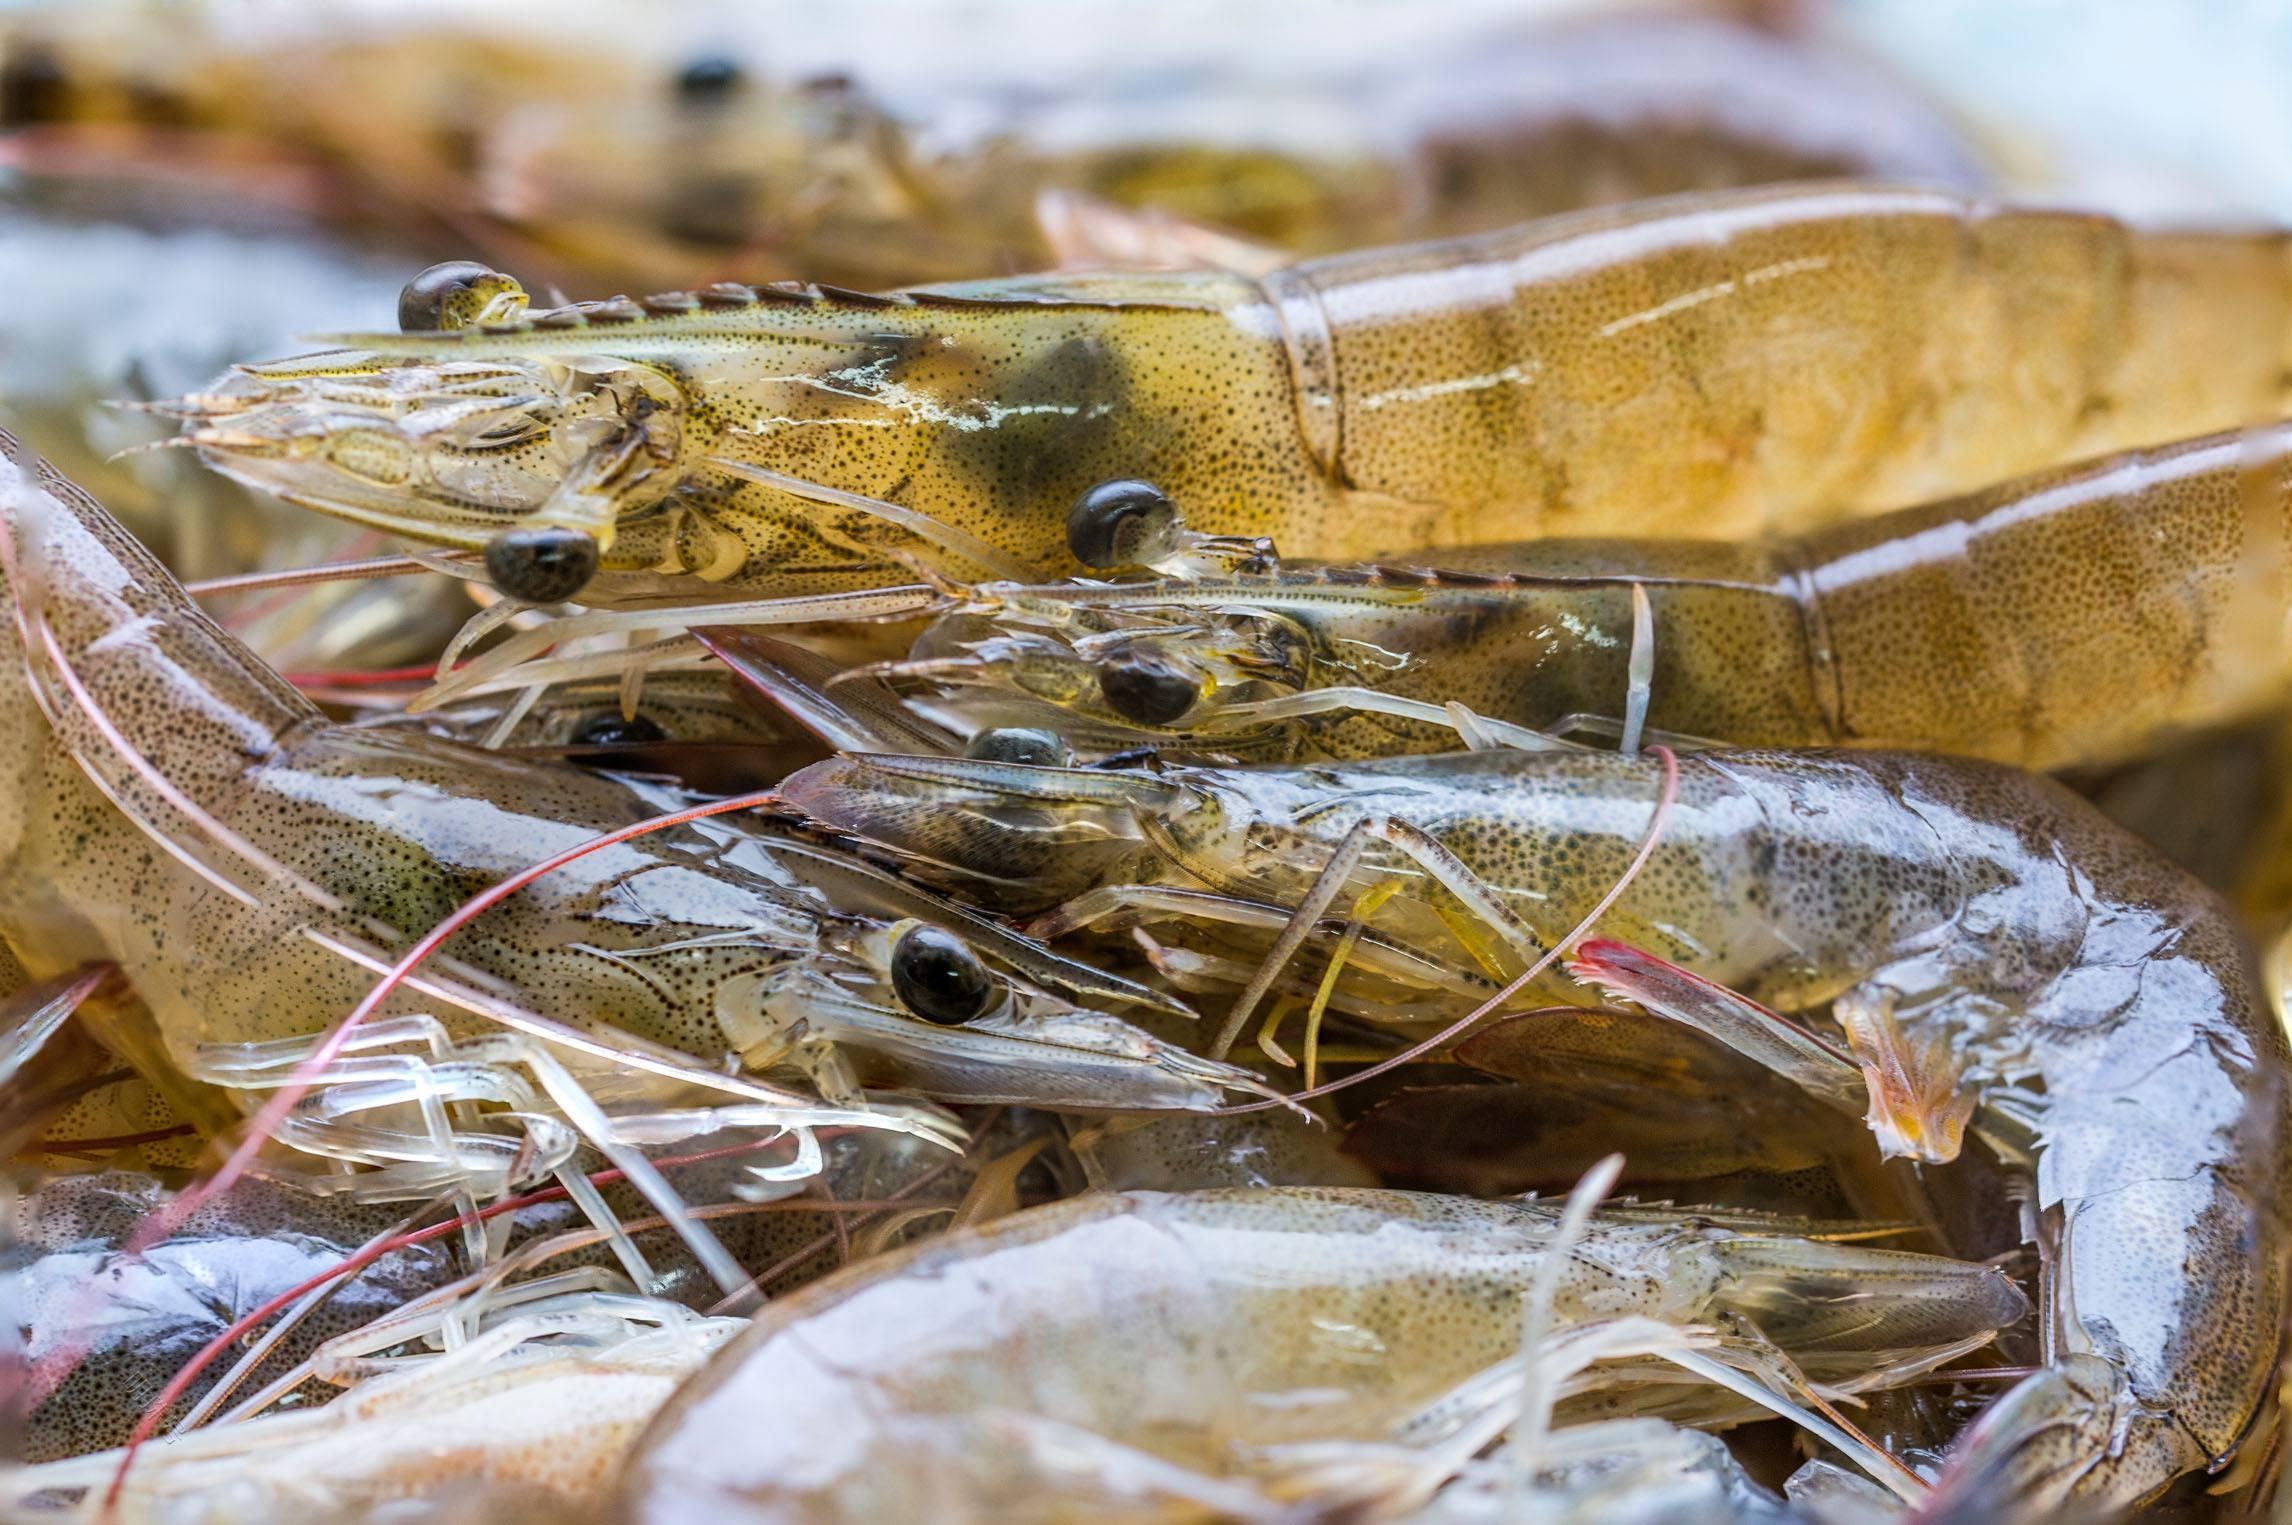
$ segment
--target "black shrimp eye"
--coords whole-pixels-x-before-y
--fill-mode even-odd
[[[438,331],[448,326],[448,309],[455,299],[472,291],[478,283],[496,277],[496,273],[476,261],[458,260],[434,264],[419,273],[402,288],[398,303],[398,321],[402,332]]]
[[[1170,668],[1154,662],[1136,660],[1109,664],[1099,671],[1100,688],[1106,704],[1118,715],[1139,725],[1170,726],[1190,712],[1199,697],[1199,684]]]
[[[1151,483],[1132,479],[1104,481],[1082,493],[1070,511],[1067,528],[1070,551],[1083,565],[1099,569],[1136,565],[1150,536],[1176,522],[1177,509],[1168,497]]]
[[[936,927],[920,924],[903,933],[893,947],[890,963],[892,985],[900,1001],[917,1017],[937,1025],[961,1025],[986,1014],[994,1002],[997,984],[982,962],[958,936]]]
[[[401,289],[396,313],[403,332],[430,332],[465,326],[493,293],[516,288],[513,279],[474,261],[460,260],[437,263],[420,272]]]
[[[572,734],[571,744],[575,746],[611,746],[655,744],[666,740],[666,733],[654,720],[642,715],[627,719],[616,711],[609,711],[587,720]]]
[[[986,730],[973,737],[965,748],[966,758],[1032,766],[1063,767],[1071,761],[1071,754],[1062,739],[1050,731],[1030,728],[1007,727]]]
[[[745,84],[745,73],[737,60],[723,55],[707,55],[690,60],[677,74],[674,85],[675,93],[681,100],[696,104],[711,104],[729,96]]]
[[[563,602],[582,590],[598,570],[599,554],[595,539],[579,531],[558,526],[505,531],[493,537],[486,547],[485,562],[489,578],[500,591],[523,602],[542,605]]]
[[[11,48],[0,68],[0,128],[15,128],[65,120],[70,108],[70,82],[67,73],[54,54],[36,42]]]

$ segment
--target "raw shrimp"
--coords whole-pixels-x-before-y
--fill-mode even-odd
[[[129,209],[216,218],[218,208],[291,210],[407,249],[482,249],[575,288],[676,285],[718,265],[861,284],[893,284],[1039,266],[1106,248],[1101,224],[1187,252],[1201,241],[1193,223],[1305,253],[1487,228],[1541,213],[1659,193],[1852,173],[1971,187],[1987,175],[1957,124],[1883,71],[1836,51],[1703,17],[1523,18],[1469,4],[1415,6],[1405,30],[1364,16],[1333,30],[1267,5],[1136,17],[1162,44],[1142,56],[1137,35],[1077,39],[1056,7],[1033,0],[970,7],[954,27],[927,13],[907,18],[896,40],[858,16],[757,6],[712,22],[704,49],[556,15],[544,33],[516,17],[330,19],[325,27],[233,16],[220,46],[211,6],[161,12],[99,1],[13,13],[0,40],[0,151],[17,171],[121,189]],[[1013,74],[1001,38],[1026,36],[1032,68]]]
[[[931,62],[922,83],[889,79],[880,37],[813,80],[768,77],[731,52],[697,56],[670,80],[574,111],[522,108],[488,136],[483,181],[490,209],[538,238],[561,263],[619,280],[679,280],[710,266],[876,287],[1065,263],[1132,264],[1232,250],[1235,236],[1298,254],[1475,231],[1538,215],[1665,193],[1838,175],[1882,175],[1970,189],[1988,177],[1957,129],[1882,73],[1834,52],[1718,19],[1681,15],[1462,19],[1451,6],[1414,6],[1404,47],[1383,46],[1377,17],[1359,16],[1310,47],[1272,11],[1197,17],[1185,59],[1141,61],[1134,29],[1114,57],[1095,47],[1063,65],[1041,59],[1047,16],[1008,3],[970,12],[956,34],[914,47]],[[996,80],[988,60],[950,64],[978,38],[1026,35],[1032,66],[1020,90]],[[1146,28],[1181,30],[1158,13],[1133,19]],[[805,17],[815,48],[823,18]]]
[[[168,1238],[133,1256],[122,1247],[168,1192],[152,1175],[111,1170],[49,1177],[15,1203],[13,1245],[0,1253],[0,1302],[18,1311],[35,1402],[20,1429],[22,1459],[36,1462],[123,1445],[149,1404],[216,1332],[342,1263],[353,1250],[404,1227],[397,1212],[315,1195],[303,1181],[243,1178],[193,1212]],[[769,1291],[791,1291],[835,1266],[835,1255],[810,1252],[824,1233],[831,1251],[840,1238],[828,1213],[856,1225],[872,1221],[854,1209],[880,1202],[883,1215],[939,1227],[946,1213],[920,1213],[900,1200],[929,1185],[935,1198],[961,1197],[974,1175],[966,1161],[909,1136],[857,1129],[824,1140],[818,1193],[744,1206],[734,1198],[755,1195],[740,1152],[676,1162],[677,1189],[700,1208],[742,1266],[769,1273]],[[433,1232],[393,1247],[271,1328],[234,1374],[230,1392],[206,1395],[223,1373],[212,1365],[170,1405],[166,1424],[180,1434],[185,1409],[242,1401],[269,1383],[297,1404],[325,1400],[333,1388],[289,1373],[324,1341],[362,1328],[478,1268]],[[499,1260],[486,1272],[496,1286],[541,1271],[614,1273],[616,1259],[608,1236],[583,1224],[582,1204],[546,1191],[497,1218]],[[639,1227],[630,1237],[662,1275],[653,1295],[705,1312],[720,1295],[665,1229]],[[644,1202],[624,1184],[607,1181],[598,1189],[610,1208],[630,1222],[645,1216]]]
[[[1813,1226],[1615,1208],[1592,1217],[1574,1241],[1560,1244],[1558,1207],[1371,1190],[1262,1188],[1179,1194],[1094,1194],[873,1260],[773,1305],[663,1412],[630,1461],[623,1494],[634,1520],[979,1518],[1183,1505],[1243,1518],[1272,1513],[1283,1493],[1312,1495],[1315,1467],[1282,1459],[1452,1438],[1491,1405],[1473,1380],[1520,1350],[1524,1304],[1543,1271],[1546,1327],[1563,1343],[1603,1323],[1704,1330],[1713,1351],[1787,1353],[1813,1380],[1872,1387],[1977,1346],[2027,1312],[2023,1296],[1993,1267],[1804,1238]],[[1662,1410],[1723,1420],[1743,1407],[1679,1390],[1691,1377],[1603,1397],[1605,1372],[1561,1387],[1579,1405]],[[1513,1413],[1515,1386],[1493,1408]]]
[[[415,730],[536,760],[565,759],[588,767],[671,776],[694,791],[728,795],[759,790],[828,753],[827,745],[730,675],[720,671],[649,671],[634,704],[625,702],[621,680],[608,678],[553,685],[530,704],[520,697],[472,699],[414,713],[398,708],[376,708],[353,722],[362,728]],[[376,697],[372,690],[306,684],[305,691],[333,703]],[[402,704],[409,690],[399,689],[385,703]]]
[[[17,1413],[20,1458],[35,1463],[125,1444],[137,1418],[182,1365],[223,1328],[389,1228],[396,1214],[314,1197],[294,1187],[246,1178],[196,1212],[171,1236],[136,1258],[119,1248],[166,1192],[151,1176],[109,1171],[52,1177],[16,1200],[10,1225],[13,1242],[0,1258],[0,1297],[20,1324],[27,1371],[51,1384],[30,1413]],[[443,1284],[455,1274],[451,1246],[430,1243],[394,1251],[348,1280],[283,1340],[275,1355],[290,1365],[320,1344]],[[204,1391],[200,1385],[169,1413],[171,1423]]]
[[[0,314],[0,420],[97,495],[151,551],[187,581],[333,557],[347,539],[336,526],[315,535],[309,520],[163,453],[136,449],[164,436],[162,421],[117,405],[165,397],[200,383],[252,347],[280,346],[313,326],[387,321],[402,265],[306,239],[211,229],[162,232],[44,217],[11,205],[0,213],[0,282],[22,295]]]
[[[1679,758],[1677,800],[1646,863],[1598,924],[1599,936],[1635,945],[1787,1013],[1831,1008],[1847,1043],[1773,1020],[1727,1037],[1853,1115],[1865,1108],[1889,1149],[1940,1164],[1956,1156],[1969,1113],[1986,1142],[2034,1176],[2051,1367],[2014,1393],[1979,1456],[2037,1492],[2133,1501],[2235,1449],[2267,1383],[2285,1310],[2275,1186],[2292,1162],[2280,1082],[2287,1042],[2263,1004],[2234,923],[2217,899],[2056,785],[1989,764],[1902,754],[1738,752]],[[1374,1020],[1447,1018],[1518,973],[1592,909],[1633,857],[1661,788],[1663,760],[1615,754],[1490,752],[1307,769],[1064,770],[949,759],[866,757],[820,764],[784,786],[791,802],[864,829],[912,857],[919,875],[1034,918],[1040,935],[1091,925],[1138,928],[1172,976],[1247,991],[1225,1022],[1230,1042],[1259,994],[1313,995],[1316,982],[1286,969],[1287,952],[1346,915],[1330,1007]],[[2050,1423],[2062,1445],[2049,1456],[2035,1438]]]
[[[1864,745],[1948,751],[2043,769],[2116,761],[2183,732],[2245,719],[2292,695],[2292,427],[2278,425],[2106,458],[1945,501],[1793,537],[1741,543],[1548,541],[1445,551],[1428,569],[1277,563],[1228,575],[1026,589],[979,587],[919,641],[910,660],[873,670],[933,696],[931,714],[1047,726],[1109,752],[1148,744],[1259,756],[1354,758],[1456,749],[1452,702],[1501,725],[1546,731],[1592,717],[1623,726],[1640,656],[1647,726],[1672,735],[1754,746]],[[1649,627],[1635,640],[1636,599],[1644,591]]]
[[[649,678],[635,705],[624,706],[617,679],[555,685],[533,708],[514,714],[503,703],[471,703],[412,715],[384,710],[360,722],[378,728],[416,728],[475,745],[500,732],[500,745],[612,755],[616,749],[683,743],[733,743],[786,750],[798,734],[793,725],[714,672],[672,672]]]
[[[1338,1151],[1339,1139],[1322,1119],[1283,1109],[1232,1116],[1174,1115],[1132,1117],[1072,1122],[1070,1144],[1093,1189],[1179,1191],[1220,1187],[1369,1186],[1377,1177]]]
[[[1510,1015],[1477,1029],[1446,1057],[1488,1079],[1407,1086],[1360,1113],[1346,1133],[1345,1152],[1367,1163],[1385,1184],[1486,1196],[1565,1187],[1611,1150],[1625,1153],[1627,1184],[1685,1202],[1791,1211],[1803,1216],[1897,1218],[1916,1209],[1912,1201],[1869,1197],[1854,1165],[1870,1152],[1831,1110],[1756,1062],[1682,1026],[1570,1007]]]
[[[100,0],[92,5],[41,6],[12,13],[0,34],[0,154],[17,175],[65,188],[76,202],[129,218],[199,224],[331,225],[359,241],[437,257],[481,240],[507,254],[540,256],[529,242],[470,213],[485,135],[521,104],[583,99],[628,86],[627,66],[610,52],[557,47],[464,26],[410,26],[402,16],[376,26],[340,15],[317,27],[298,17],[225,17],[203,4],[156,14]]]
[[[93,492],[176,575],[188,581],[356,557],[372,550],[374,537],[352,526],[318,519],[200,469],[180,451],[152,450],[172,426],[135,406],[197,385],[237,355],[284,344],[301,325],[385,321],[403,265],[284,235],[188,227],[164,232],[40,217],[11,206],[0,210],[0,286],[20,295],[0,310],[0,422]],[[364,663],[390,665],[430,655],[469,609],[460,587],[441,578],[373,583],[344,581],[308,588],[294,596],[235,599],[219,606],[235,635],[287,670],[339,664],[354,645]],[[0,98],[7,92],[5,63],[0,63]]]
[[[2068,460],[2240,426],[2284,413],[2292,291],[2280,234],[2138,232],[2103,217],[1994,207],[1944,194],[1850,184],[1666,199],[1461,240],[1338,256],[1253,277],[1213,272],[1047,275],[872,296],[808,286],[727,286],[527,314],[514,287],[494,291],[475,322],[447,325],[457,276],[409,288],[419,332],[347,338],[350,348],[251,367],[173,405],[190,425],[179,439],[245,482],[397,536],[487,552],[496,584],[528,602],[658,600],[665,592],[816,591],[876,585],[904,575],[903,556],[1014,578],[1072,571],[1063,527],[1082,494],[1111,481],[1153,482],[1210,534],[1272,537],[1288,554],[1339,560],[1549,534],[1735,538],[1923,501]]]
[[[1180,1011],[1167,998],[1062,958],[920,891],[832,842],[717,825],[712,817],[581,856],[508,897],[384,1007],[286,1124],[297,1146],[380,1168],[336,1178],[338,1189],[424,1198],[475,1178],[502,1192],[516,1173],[566,1169],[575,1132],[535,1113],[546,1097],[640,1186],[646,1168],[626,1136],[661,1142],[722,1126],[804,1129],[827,1122],[944,1134],[941,1115],[866,1088],[911,1086],[937,1098],[1105,1108],[1203,1107],[1256,1081],[1042,988],[1045,980],[1093,1000]],[[203,616],[94,503],[9,442],[3,508],[15,616],[0,670],[10,788],[0,806],[0,929],[35,977],[96,960],[118,962],[153,1011],[174,1063],[198,1078],[245,1090],[285,1085],[404,945],[487,884],[680,802],[653,785],[402,734],[337,727]],[[441,1100],[503,1101],[536,1132],[525,1141],[451,1125]],[[615,1103],[621,1122],[603,1117],[589,1090]],[[810,1080],[800,1088],[759,1077],[761,1070]]]
[[[530,1485],[560,1499],[586,1499],[607,1489],[627,1448],[677,1386],[745,1326],[742,1319],[698,1316],[680,1304],[603,1289],[515,1299],[495,1313],[473,1308],[461,1317],[477,1327],[440,1353],[362,1362],[364,1352],[378,1347],[371,1331],[339,1337],[336,1364],[356,1385],[326,1405],[212,1426],[177,1437],[131,1474],[115,1505],[105,1498],[120,1455],[110,1451],[0,1472],[0,1485],[18,1502],[54,1490],[87,1490],[76,1517],[92,1520],[304,1519],[374,1501],[421,1498],[464,1479]],[[396,1330],[399,1339],[436,1334],[435,1312],[424,1327]]]

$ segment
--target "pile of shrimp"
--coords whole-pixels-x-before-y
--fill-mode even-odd
[[[33,7],[0,26],[0,229],[86,300],[0,318],[0,442],[0,1272],[14,1318],[0,1373],[0,1521],[1863,1520],[2257,1517],[2279,1508],[2292,1240],[2292,230],[2144,225],[2018,197],[1993,147],[1866,57],[1714,6],[1510,19],[1458,0],[1439,48],[1393,58],[1373,14],[1277,81],[1251,75],[1247,5],[1188,69],[1149,43],[1055,89],[810,64],[809,8],[678,53],[586,25],[228,33],[203,13]],[[1056,22],[1002,0],[970,24],[1009,45]],[[164,260],[199,301],[113,304]]]

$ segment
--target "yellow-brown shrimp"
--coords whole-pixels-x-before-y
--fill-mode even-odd
[[[0,30],[0,155],[20,172],[109,187],[135,205],[214,218],[217,206],[288,210],[412,252],[477,250],[577,292],[676,286],[723,267],[877,287],[1035,267],[1105,249],[1108,212],[1120,232],[1190,248],[1195,224],[1301,254],[1484,229],[1546,212],[1664,193],[1855,173],[1972,188],[1987,176],[1959,125],[1882,70],[1828,49],[1715,18],[1675,15],[1525,20],[1467,5],[1417,6],[1399,48],[1385,25],[1323,29],[1274,5],[1187,19],[1135,18],[1170,42],[1141,57],[1135,37],[1079,40],[1044,0],[1001,0],[949,26],[910,16],[896,45],[859,13],[745,14],[700,51],[674,52],[624,28],[553,16],[544,33],[512,16],[448,21],[215,17],[205,5],[161,12],[97,1],[26,8]],[[1038,44],[1023,80],[999,66],[1014,34]],[[1046,30],[1062,34],[1056,61],[1040,54]]]
[[[1877,1387],[2021,1318],[2027,1304],[1997,1271],[1930,1256],[1819,1241],[1815,1226],[1626,1207],[1596,1214],[1569,1236],[1556,1207],[1363,1189],[1271,1188],[1094,1194],[873,1260],[773,1305],[664,1411],[635,1452],[621,1492],[631,1520],[836,1520],[1095,1516],[1273,1518],[1279,1500],[1314,1500],[1334,1461],[1381,1458],[1428,1467],[1456,1432],[1519,1412],[1516,1354],[1547,1372],[1564,1421],[1606,1411],[1662,1411],[1727,1422],[1657,1362],[1583,1373],[1558,1352],[1628,1326],[1658,1341],[1618,1356],[1702,1347],[1780,1347],[1812,1377]],[[1548,1336],[1523,1352],[1523,1304],[1535,1298]],[[1647,1386],[1605,1389],[1634,1366]]]
[[[2277,1192],[2292,1158],[2282,1085],[2287,1040],[2263,1002],[2237,926],[2217,898],[2054,784],[1990,764],[1912,754],[1719,752],[1677,760],[1677,798],[1643,868],[1600,919],[1597,930],[1692,971],[1691,1000],[1651,996],[1658,1010],[1699,1021],[1851,1115],[1867,1113],[1889,1149],[1941,1165],[1957,1156],[1967,1124],[2033,1180],[2053,1365],[2010,1398],[1966,1475],[2131,1503],[2236,1448],[2270,1378],[2286,1304]],[[928,881],[1033,918],[1034,931],[1141,928],[1173,976],[1245,992],[1225,1021],[1229,1042],[1259,994],[1315,996],[1371,1022],[1442,1020],[1462,1013],[1579,925],[1631,862],[1663,785],[1662,760],[1608,753],[1491,752],[1310,768],[1073,770],[954,759],[865,757],[820,764],[783,786],[788,799],[903,850]],[[1710,980],[1790,1013],[1834,1016],[1844,1040],[1766,1019],[1745,1023]],[[1289,952],[1334,938],[1342,975],[1287,968]],[[1636,1000],[1649,991],[1644,968],[1601,983]]]
[[[658,599],[665,589],[815,592],[903,579],[899,552],[1019,578],[1074,570],[1064,524],[1083,493],[1112,479],[1154,482],[1206,533],[1273,537],[1288,554],[1338,560],[1553,534],[1733,538],[1936,498],[2060,462],[2272,419],[2284,411],[2292,290],[2280,234],[2140,232],[2104,217],[1995,207],[1939,193],[1847,184],[1672,199],[1553,219],[1473,239],[1339,256],[1251,278],[1219,273],[1040,276],[873,296],[807,287],[723,286],[349,342],[357,347],[254,367],[175,406],[192,421],[183,439],[240,479],[398,536],[487,551],[496,583],[528,601]],[[432,324],[448,293],[425,287]]]
[[[1546,541],[1439,552],[1424,568],[1277,563],[1232,574],[973,590],[918,641],[912,657],[874,670],[930,697],[933,716],[1058,729],[1079,747],[1114,752],[1142,746],[1270,758],[1358,758],[1455,749],[1454,703],[1496,726],[1551,732],[1594,720],[1609,732],[1629,722],[1635,680],[1645,693],[1638,720],[1672,736],[1751,746],[1863,745],[1948,751],[2043,769],[2121,761],[2184,733],[2248,719],[2292,695],[2292,427],[2279,425],[2066,467],[1953,500],[1794,536],[1740,542]]]
[[[875,288],[1008,270],[1190,258],[1205,242],[1222,255],[1238,238],[1294,256],[1477,231],[1541,215],[1649,196],[1838,175],[1874,175],[1970,189],[1987,175],[1957,128],[1881,72],[1812,44],[1693,14],[1470,20],[1437,3],[1413,10],[1406,48],[1383,47],[1370,17],[1309,49],[1266,39],[1287,20],[1274,11],[1245,14],[1192,40],[1185,62],[1075,55],[1031,70],[1025,90],[1010,91],[947,59],[964,37],[1038,36],[1043,13],[1008,4],[979,13],[933,48],[928,89],[900,88],[880,77],[880,48],[859,50],[849,71],[803,81],[772,77],[731,51],[693,57],[676,75],[577,110],[521,107],[489,135],[482,179],[489,209],[544,244],[559,263],[611,280],[674,284],[713,267]]]
[[[97,505],[9,441],[0,505],[12,619],[0,627],[0,747],[14,782],[0,801],[0,933],[36,978],[98,961],[118,964],[155,1016],[169,1059],[195,1077],[243,1092],[279,1087],[310,1065],[319,1085],[280,1127],[297,1148],[369,1167],[347,1189],[423,1201],[445,1188],[503,1193],[523,1178],[568,1170],[583,1136],[660,1204],[672,1191],[615,1130],[662,1142],[724,1126],[796,1130],[798,1170],[817,1160],[807,1129],[824,1120],[945,1137],[942,1116],[882,1089],[908,1087],[940,1098],[1106,1108],[1213,1105],[1227,1087],[1260,1083],[1052,991],[1182,1013],[1168,998],[1070,961],[941,901],[832,841],[691,821],[582,855],[504,900],[334,1056],[320,1042],[416,937],[483,888],[569,849],[691,803],[651,784],[406,734],[336,726],[205,617]],[[503,1103],[534,1132],[526,1139],[450,1119],[440,1098]],[[697,1248],[719,1284],[739,1285],[722,1247]]]

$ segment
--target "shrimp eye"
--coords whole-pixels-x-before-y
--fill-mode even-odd
[[[435,264],[420,272],[401,289],[397,311],[400,328],[405,332],[428,332],[467,326],[501,295],[520,290],[513,279],[474,261],[460,260]]]
[[[53,53],[35,43],[10,49],[0,69],[0,128],[13,128],[60,121],[70,113],[69,77]]]
[[[987,1014],[996,993],[995,981],[981,961],[959,937],[937,927],[919,924],[902,934],[892,949],[890,964],[892,987],[900,1000],[915,1016],[937,1025],[958,1026]]]
[[[592,718],[581,725],[572,735],[571,743],[576,746],[606,746],[651,744],[666,741],[666,734],[656,722],[642,715],[627,719],[615,710]]]
[[[1177,520],[1177,509],[1170,499],[1152,483],[1131,479],[1117,479],[1100,483],[1082,493],[1070,511],[1067,528],[1070,551],[1083,565],[1101,569],[1138,564],[1144,547],[1160,532],[1165,532]]]
[[[1071,761],[1071,754],[1063,741],[1055,733],[1040,729],[1009,727],[986,730],[973,737],[965,748],[966,758],[1032,766],[1063,767]]]
[[[1163,726],[1174,724],[1191,710],[1199,697],[1199,685],[1173,669],[1151,661],[1133,660],[1106,665],[1098,674],[1104,702],[1120,717],[1140,725]]]
[[[745,83],[745,74],[738,60],[722,55],[705,55],[689,61],[676,75],[674,89],[680,99],[693,103],[713,103],[729,96]]]
[[[500,591],[524,602],[541,606],[568,600],[588,584],[598,570],[599,554],[595,539],[576,530],[557,526],[506,531],[493,537],[486,547],[485,562],[489,578]]]

